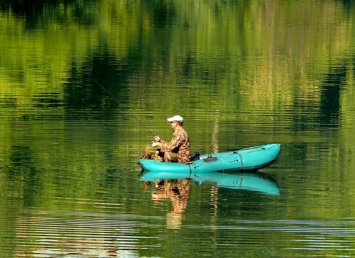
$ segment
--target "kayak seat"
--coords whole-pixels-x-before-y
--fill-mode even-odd
[[[207,156],[209,157],[202,159],[206,162],[212,162],[217,160],[217,157],[213,157],[210,155]]]

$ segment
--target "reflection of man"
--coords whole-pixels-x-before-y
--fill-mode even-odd
[[[190,181],[186,179],[181,179],[183,180],[178,180],[178,181],[173,189],[171,189],[171,193],[170,198],[172,202],[173,207],[173,211],[171,211],[175,214],[179,214],[182,213],[186,209],[188,200],[190,185]]]
[[[170,142],[166,142],[159,137],[155,135],[155,141],[152,146],[158,149],[156,153],[155,159],[159,161],[174,162],[186,163],[190,161],[190,146],[189,139],[188,135],[182,126],[183,122],[183,118],[179,115],[175,115],[175,116],[167,119],[167,121],[171,123],[171,127],[173,128],[174,132],[172,138]]]
[[[157,192],[153,192],[152,195],[152,199],[156,201],[169,198],[172,202],[172,213],[177,214],[181,214],[186,208],[189,195],[190,184],[190,180],[184,179],[180,179],[182,180],[169,180],[159,181],[156,186],[159,191]]]
[[[189,195],[190,184],[190,180],[186,179],[179,180],[160,180],[153,182],[158,191],[152,192],[152,199],[156,205],[160,200],[169,199],[172,201],[172,211],[167,214],[167,227],[169,228],[176,229],[180,228],[181,224],[182,214],[186,209]],[[145,184],[142,184],[143,188],[147,189],[151,186],[151,182],[142,182]]]

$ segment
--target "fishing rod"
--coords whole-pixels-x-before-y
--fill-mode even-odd
[[[118,99],[114,96],[112,92],[107,89],[100,83],[95,79],[92,76],[91,79],[105,91],[115,100],[116,100],[119,105],[122,106],[122,105]],[[132,116],[136,121],[139,124],[148,132],[155,138],[155,134],[142,122],[133,114],[131,114]]]

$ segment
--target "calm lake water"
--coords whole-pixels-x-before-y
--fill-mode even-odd
[[[0,257],[193,257],[353,257],[355,253],[355,88],[354,80],[355,61],[355,4],[350,1],[271,1],[267,0],[237,1],[84,1],[25,1],[0,1],[0,194]],[[173,132],[166,118],[180,113],[185,119],[184,127],[189,133],[193,152],[210,153],[270,143],[281,143],[281,153],[276,163],[253,174],[231,173],[236,177],[261,178],[276,187],[276,192],[224,188],[213,183],[203,184],[190,180],[144,183],[139,181],[141,171],[137,163],[140,152],[150,149],[153,134],[169,140]]]

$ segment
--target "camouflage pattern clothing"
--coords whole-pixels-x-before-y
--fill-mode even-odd
[[[175,131],[174,132],[172,138],[170,142],[167,142],[163,140],[161,140],[161,145],[160,149],[157,153],[155,159],[159,161],[163,161],[170,162],[176,161],[180,163],[186,163],[190,161],[190,146],[188,134],[186,132],[182,127],[180,127]]]

